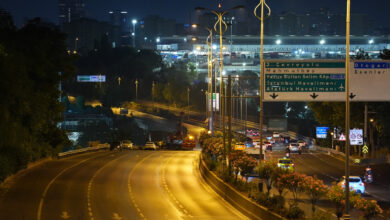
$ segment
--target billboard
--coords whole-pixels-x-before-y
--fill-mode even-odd
[[[77,75],[77,82],[105,82],[106,80],[106,76],[104,75]]]

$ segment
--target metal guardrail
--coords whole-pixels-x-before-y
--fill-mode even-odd
[[[98,146],[94,147],[88,147],[75,150],[73,150],[65,152],[58,153],[57,157],[59,158],[63,158],[66,157],[80,154],[88,152],[92,152],[110,148],[110,145],[107,143],[103,143],[105,144],[99,144]]]

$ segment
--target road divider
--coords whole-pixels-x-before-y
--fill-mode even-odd
[[[215,173],[211,172],[207,167],[204,161],[200,157],[199,168],[201,175],[207,184],[224,199],[228,202],[234,207],[245,215],[251,219],[255,219],[280,220],[284,218],[275,213],[271,212],[267,208],[260,205],[248,198],[243,195],[231,186],[226,183],[218,177],[217,177]]]
[[[99,144],[96,146],[92,147],[88,147],[75,150],[73,150],[65,152],[58,153],[57,157],[60,158],[68,157],[69,156],[76,155],[88,152],[92,152],[101,150],[105,150],[110,148],[110,145],[107,143],[103,143],[105,144]]]

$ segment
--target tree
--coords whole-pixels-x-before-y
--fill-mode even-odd
[[[345,208],[345,192],[342,186],[339,185],[335,182],[333,182],[331,187],[329,189],[327,196],[331,203],[333,203],[335,207],[335,213],[338,219],[340,219],[342,216],[344,212]],[[361,197],[355,191],[351,190],[350,191],[350,201],[352,204],[353,206],[354,202],[355,201],[356,201]]]
[[[274,174],[276,171],[277,167],[276,163],[267,161],[267,162],[262,163],[261,162],[257,168],[257,171],[259,175],[259,178],[264,180],[266,184],[267,192],[268,197],[271,189],[273,184],[276,179],[274,178]]]
[[[0,70],[2,77],[0,84],[0,98],[2,102],[0,109],[0,154],[0,181],[9,175],[25,167],[28,162],[34,161],[40,158],[54,155],[69,143],[66,134],[56,126],[60,120],[63,109],[62,104],[58,101],[60,94],[58,87],[60,80],[59,71],[62,79],[68,78],[74,70],[73,64],[74,58],[66,52],[65,37],[54,25],[43,23],[38,19],[33,19],[20,29],[0,27]],[[4,21],[2,15],[0,24]]]
[[[306,176],[307,175],[295,173],[288,173],[280,176],[280,178],[279,183],[280,183],[282,188],[287,188],[292,193],[293,197],[293,203],[292,205],[296,206],[298,201],[298,193],[302,191],[303,191],[303,182]]]
[[[384,60],[389,60],[390,58],[390,50],[388,49],[384,49],[380,52],[379,57],[380,58]]]
[[[255,168],[257,164],[257,160],[254,158],[245,153],[244,155],[237,160],[237,166],[239,167],[241,176],[245,177],[246,183],[248,179],[248,178],[247,174],[251,172]]]
[[[312,210],[313,216],[315,211],[315,206],[321,197],[325,196],[328,192],[328,187],[324,184],[322,180],[318,179],[316,176],[312,177],[310,176],[306,176],[303,181],[303,188],[310,198],[310,199],[312,206]]]
[[[231,163],[235,177],[235,181],[237,181],[237,178],[240,171],[240,165],[239,163],[241,162],[240,159],[241,158],[243,157],[245,153],[242,151],[234,151],[230,153],[228,157],[229,158],[229,162]]]

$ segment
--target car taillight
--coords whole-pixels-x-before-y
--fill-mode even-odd
[[[364,183],[360,183],[360,186],[364,186]]]
[[[292,166],[295,167],[295,164],[293,162]]]

